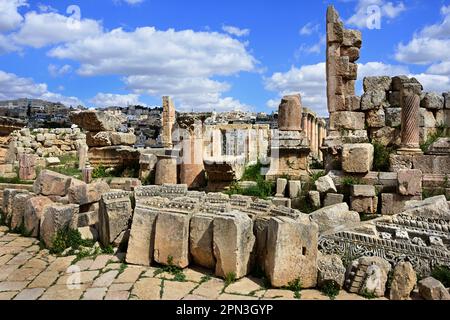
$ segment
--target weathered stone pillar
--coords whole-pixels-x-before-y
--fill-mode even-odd
[[[82,170],[82,178],[84,182],[88,184],[92,182],[93,166],[92,168],[90,164],[88,160],[84,168],[80,169]]]
[[[175,108],[172,101],[170,97],[164,95],[163,99],[163,103],[162,126],[163,131],[161,136],[162,140],[162,144],[164,148],[172,148],[173,144],[172,143],[172,129],[175,122]]]
[[[183,155],[182,162],[180,166],[180,184],[186,184],[190,188],[197,188],[203,186],[205,183],[205,174],[203,160],[203,126],[201,122],[194,124],[193,129],[190,133],[189,138],[183,141]]]
[[[77,155],[79,160],[79,170],[85,169],[87,160],[88,154],[88,147],[87,145],[83,143],[79,143],[77,147],[78,147],[77,151]]]
[[[158,156],[158,161],[156,166],[155,181],[155,185],[172,184],[177,184],[177,161],[176,157],[170,156]]]
[[[36,178],[36,169],[35,167],[36,163],[36,159],[34,154],[25,154],[23,153],[19,155],[19,179],[24,180],[32,180]]]
[[[302,112],[301,101],[301,97],[298,93],[297,95],[292,95],[283,97],[281,103],[279,107],[278,120],[278,129],[282,131],[301,131],[301,123],[300,123]]]
[[[303,113],[302,116],[302,127],[304,132],[306,133],[307,131],[307,114]]]
[[[404,83],[400,92],[400,102],[402,111],[401,114],[401,148],[396,152],[399,154],[420,154],[423,152],[420,148],[420,131],[419,127],[420,109],[420,94],[422,89],[420,84],[414,83]]]

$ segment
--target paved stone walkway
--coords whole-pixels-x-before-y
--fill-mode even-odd
[[[270,289],[264,289],[262,280],[250,277],[244,278],[226,287],[224,281],[211,275],[208,271],[190,268],[183,270],[185,281],[177,281],[174,275],[163,272],[157,268],[126,265],[121,262],[120,256],[108,255],[100,255],[94,258],[87,258],[74,263],[76,256],[59,257],[49,254],[48,250],[40,250],[38,239],[26,238],[16,234],[7,233],[7,227],[0,227],[0,300],[103,300],[125,300],[129,299],[154,300],[205,300],[247,300],[270,299],[294,299],[294,293],[288,290]],[[302,290],[300,299],[311,300],[326,300],[330,299],[316,290]],[[362,300],[362,297],[342,291],[335,300]]]

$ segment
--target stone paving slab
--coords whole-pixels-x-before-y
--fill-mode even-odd
[[[184,281],[176,281],[175,275],[164,271],[159,267],[147,267],[122,264],[124,254],[108,255],[104,254],[94,257],[87,257],[77,262],[75,256],[59,257],[50,254],[48,250],[39,248],[35,239],[26,238],[10,233],[0,235],[0,300],[123,300],[181,300],[236,300],[281,299],[286,300],[295,299],[293,291],[278,289],[266,289],[262,280],[252,277],[245,277],[227,286],[223,280],[215,277],[212,271],[196,267],[183,269]],[[330,299],[316,290],[301,290],[301,300],[328,300]],[[357,295],[341,291],[335,300],[365,300]]]

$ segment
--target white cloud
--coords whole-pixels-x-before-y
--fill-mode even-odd
[[[99,93],[94,97],[90,101],[94,106],[99,108],[103,107],[116,106],[125,107],[129,105],[133,105],[144,104],[139,101],[139,95],[135,94],[128,94],[120,95],[122,94],[103,93]]]
[[[323,62],[312,65],[306,65],[299,68],[292,66],[290,70],[284,73],[279,72],[275,73],[270,77],[265,79],[265,88],[268,90],[278,92],[280,99],[283,95],[301,93],[303,106],[310,108],[322,116],[327,116],[326,79],[325,63]],[[271,99],[267,103],[268,106],[277,108],[280,100],[275,99]]]
[[[191,30],[177,31],[170,29],[166,31],[159,31],[152,27],[143,27],[131,32],[127,32],[119,28],[103,34],[87,38],[56,47],[49,52],[50,56],[62,59],[71,59],[80,62],[79,74],[84,76],[107,75],[121,75],[128,88],[139,94],[148,94],[159,97],[163,95],[171,95],[182,107],[187,109],[212,108],[217,105],[223,107],[228,104],[231,109],[237,104],[221,95],[230,89],[230,85],[224,82],[220,82],[210,79],[215,76],[226,76],[235,75],[242,71],[255,71],[257,62],[247,50],[245,44],[229,36],[215,32],[195,32]]]
[[[222,25],[222,30],[227,33],[238,37],[247,36],[250,34],[250,30],[248,29],[241,29],[237,27],[224,25],[223,27]]]
[[[77,20],[75,17],[62,15],[54,12],[40,13],[32,11],[26,14],[22,25],[18,32],[12,35],[12,39],[18,44],[30,46],[36,48],[40,48],[49,45],[66,42],[70,42],[101,34],[102,30],[101,22],[89,19],[83,19]]]
[[[131,5],[134,5],[139,4],[144,2],[146,0],[122,0],[125,2]]]
[[[409,74],[409,70],[406,66],[386,64],[382,62],[369,62],[365,64],[358,64],[358,79],[362,79],[368,76],[390,76],[405,75]]]
[[[19,26],[23,19],[22,15],[18,12],[18,8],[23,6],[27,6],[27,0],[0,0],[0,32],[3,32],[12,30]]]
[[[443,6],[441,9],[441,13],[443,17],[442,22],[427,26],[414,35],[411,41],[405,44],[401,43],[397,46],[396,54],[395,57],[399,62],[428,65],[432,64],[426,73],[445,74],[450,75],[450,70],[449,66],[450,62],[450,52],[448,49],[450,46],[450,6]]]
[[[43,83],[36,83],[30,78],[26,78],[20,77],[12,73],[7,73],[0,70],[0,100],[4,100],[22,98],[31,98],[42,99],[55,102],[60,102],[69,105],[75,106],[83,103],[77,98],[64,96],[58,93],[53,93],[48,90],[47,84]]]
[[[438,92],[438,93],[450,91],[450,78],[449,76],[441,75],[437,75],[422,73],[420,74],[413,74],[408,76],[413,77],[415,77],[423,86],[425,92]]]
[[[318,32],[320,25],[318,24],[314,24],[311,22],[310,22],[305,25],[299,30],[299,34],[302,35],[308,36]]]
[[[8,37],[1,34],[0,35],[0,55],[3,54],[14,51],[18,51],[20,48],[13,44]]]
[[[358,4],[356,5],[355,12],[346,22],[347,24],[355,26],[362,29],[368,27],[368,20],[370,13],[368,15],[368,7],[375,5],[379,7],[381,16],[381,22],[383,22],[383,17],[390,19],[393,19],[400,15],[400,14],[407,9],[403,2],[387,2],[384,0],[358,0]]]
[[[325,35],[321,35],[319,41],[311,45],[302,44],[299,49],[295,52],[295,56],[297,59],[300,58],[302,54],[320,54],[325,46],[326,42],[326,37]]]
[[[53,64],[51,64],[48,66],[48,70],[51,76],[54,77],[62,76],[71,72],[72,71],[72,67],[69,65],[67,65],[67,64],[60,67],[57,66]]]
[[[40,12],[44,13],[51,12],[56,12],[54,13],[58,12],[58,10],[54,8],[50,5],[48,5],[40,3],[39,5],[38,3],[38,8]]]

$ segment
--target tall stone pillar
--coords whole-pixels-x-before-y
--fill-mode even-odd
[[[420,154],[423,152],[420,148],[420,130],[419,126],[420,112],[420,95],[422,88],[420,84],[416,83],[403,83],[400,93],[401,119],[401,148],[396,152],[401,155],[410,154]]]
[[[36,158],[34,154],[27,154],[23,153],[19,155],[19,178],[22,180],[32,180],[36,178]]]
[[[186,184],[190,188],[197,188],[202,187],[205,183],[205,175],[203,157],[203,125],[201,121],[196,121],[189,131],[190,133],[188,138],[183,141],[183,153],[182,162],[180,165],[180,184]]]
[[[164,148],[173,148],[172,139],[172,129],[175,122],[175,108],[172,99],[167,96],[163,96],[163,103],[162,126],[162,144]]]
[[[296,95],[292,95],[283,97],[281,103],[279,107],[278,120],[278,129],[282,131],[302,131],[300,120],[301,122],[302,111],[301,102],[301,98],[300,93]]]

